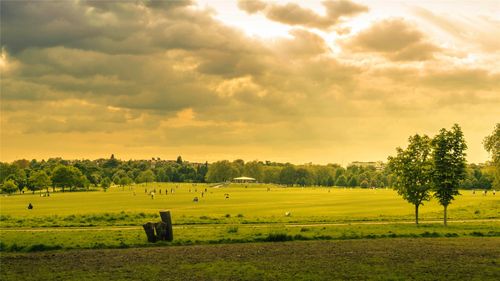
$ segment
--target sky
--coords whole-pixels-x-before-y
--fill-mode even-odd
[[[500,120],[500,0],[438,1],[355,1],[337,0],[315,1],[259,1],[199,0],[159,1],[137,0],[120,2],[80,0],[56,1],[15,1],[1,0],[0,49],[0,161],[62,157],[68,159],[108,158],[112,153],[119,159],[175,159],[179,154],[186,160],[197,162],[240,159],[300,163],[338,163],[344,166],[353,161],[386,161],[398,146],[405,147],[409,136],[418,133],[433,136],[442,128],[450,128],[456,122],[462,127],[468,146],[468,162],[480,163],[489,158],[481,142]]]

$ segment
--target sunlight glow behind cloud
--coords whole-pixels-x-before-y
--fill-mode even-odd
[[[458,123],[462,126],[469,146],[468,159],[473,162],[484,162],[488,157],[480,142],[500,119],[500,36],[500,3],[496,1],[271,1],[261,2],[215,1],[83,1],[1,1],[1,116],[0,157],[2,161],[60,156],[67,158],[87,158],[106,157],[113,153],[122,158],[175,158],[179,153],[186,159],[197,161],[244,158],[266,160],[346,164],[355,160],[384,160],[413,133],[435,134],[440,128]]]

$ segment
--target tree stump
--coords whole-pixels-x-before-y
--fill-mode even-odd
[[[167,239],[167,224],[163,222],[159,222],[155,223],[156,236],[157,240],[166,241]]]
[[[160,211],[160,215],[162,222],[166,224],[166,229],[165,240],[168,241],[172,241],[173,239],[173,234],[172,223],[171,218],[170,211]]]
[[[148,242],[152,242],[152,243],[156,242],[157,238],[155,234],[155,223],[149,222],[148,222],[144,224],[143,227],[147,236]]]

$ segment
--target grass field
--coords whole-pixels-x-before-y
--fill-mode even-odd
[[[494,195],[484,196],[465,190],[449,207],[450,227],[443,227],[440,222],[442,215],[441,207],[433,200],[421,208],[421,219],[423,223],[417,228],[413,223],[413,206],[405,202],[393,191],[389,189],[298,188],[286,188],[268,185],[232,185],[220,189],[198,184],[151,184],[126,187],[114,187],[107,191],[53,193],[50,197],[28,194],[0,197],[1,215],[0,220],[1,250],[6,251],[37,251],[55,249],[110,248],[142,247],[148,246],[141,225],[147,221],[159,221],[158,211],[164,209],[172,210],[175,240],[166,245],[180,245],[293,240],[319,240],[404,237],[500,236],[500,200]],[[153,200],[148,192],[155,188],[157,192]],[[35,207],[30,211],[25,207],[31,202]],[[191,201],[196,195],[201,200],[197,203]],[[285,212],[290,212],[291,216],[285,216]],[[224,194],[229,194],[229,199],[225,198]]]
[[[2,260],[1,280],[177,280],[469,280],[500,280],[500,238],[462,238],[404,239],[389,239],[337,241],[311,241],[276,243],[256,243],[189,246],[154,248],[93,250],[75,250],[39,253],[0,253]]]
[[[205,185],[177,184],[150,184],[147,186],[141,185],[122,188],[114,187],[109,191],[53,193],[50,197],[27,194],[4,197],[0,197],[1,215],[1,226],[33,226],[47,218],[47,226],[53,225],[51,217],[59,216],[53,219],[55,223],[82,225],[106,225],[106,218],[98,218],[108,213],[111,225],[127,225],[129,221],[137,219],[141,221],[150,215],[157,216],[158,210],[167,209],[172,211],[174,224],[209,223],[226,223],[230,222],[247,223],[300,222],[374,221],[387,220],[412,220],[414,209],[391,189],[378,189],[304,188],[286,188],[262,185],[233,185],[223,188],[212,188]],[[471,191],[464,191],[449,207],[449,219],[468,219],[499,218],[500,196],[483,196],[479,194],[473,195]],[[442,218],[442,209],[435,199],[421,207],[421,220],[436,220]],[[145,189],[157,191],[154,199],[145,193]],[[31,202],[34,206],[34,210],[27,210],[27,205]],[[191,202],[196,195],[201,200],[197,203]],[[199,195],[206,187],[207,191],[203,198]],[[291,212],[291,217],[284,217],[285,212]],[[225,193],[229,193],[229,200],[224,197]],[[165,195],[165,189],[169,190],[169,195]],[[171,189],[175,190],[174,194],[170,194]]]

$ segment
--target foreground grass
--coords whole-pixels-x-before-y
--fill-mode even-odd
[[[142,227],[134,227],[56,228],[16,229],[2,229],[1,234],[0,250],[10,252],[26,252],[43,251],[55,249],[92,249],[141,247],[179,245],[207,244],[287,241],[298,240],[335,240],[410,237],[500,237],[500,221],[492,221],[488,222],[479,222],[451,223],[447,228],[438,223],[424,223],[419,226],[412,224],[393,223],[383,224],[356,223],[352,224],[318,225],[287,225],[283,224],[261,225],[203,225],[175,226],[174,231],[174,241],[169,243],[165,242],[154,244],[148,243]]]
[[[401,239],[389,239],[336,241],[311,241],[276,243],[257,243],[189,246],[133,249],[56,251],[40,253],[0,253],[2,268],[0,274],[1,280],[498,280],[500,276],[500,238],[465,238]]]

